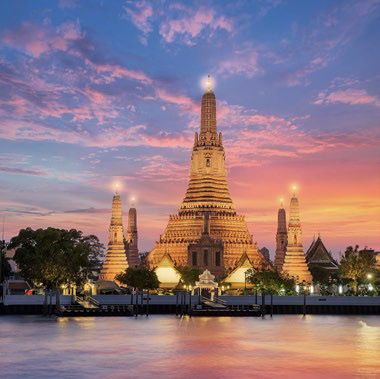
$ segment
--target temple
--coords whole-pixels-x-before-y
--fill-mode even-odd
[[[133,268],[139,266],[140,262],[138,252],[138,243],[137,220],[137,213],[134,202],[134,199],[132,199],[131,207],[128,214],[128,223],[126,236],[127,248],[127,254],[129,266]]]
[[[102,268],[99,275],[99,279],[104,280],[115,280],[115,276],[124,271],[128,268],[128,263],[124,240],[124,235],[122,217],[122,208],[120,195],[116,192],[113,197],[112,206],[112,212],[111,221],[109,229],[109,240],[107,252]]]
[[[276,249],[275,254],[274,265],[280,273],[283,267],[288,238],[286,223],[286,213],[281,200],[281,206],[278,212],[278,222],[276,238]]]
[[[328,271],[331,275],[338,271],[338,263],[334,259],[331,254],[326,248],[322,241],[322,240],[319,234],[317,239],[314,238],[312,243],[306,253],[306,261],[311,272],[314,267],[324,268],[323,269]]]
[[[312,277],[307,265],[302,243],[302,232],[299,211],[299,204],[295,192],[294,193],[290,203],[290,213],[288,229],[288,241],[283,266],[283,271],[293,278],[298,282],[312,283]]]
[[[200,134],[195,133],[194,143],[192,151],[190,173],[190,179],[185,196],[177,215],[170,215],[168,225],[146,260],[151,268],[155,268],[161,260],[164,254],[168,252],[177,267],[189,265],[197,267],[202,270],[208,269],[218,280],[222,278],[236,267],[244,251],[256,269],[270,268],[271,264],[259,250],[248,230],[244,217],[237,214],[228,189],[225,164],[225,154],[222,139],[222,134],[217,132],[216,107],[216,98],[209,81],[208,87],[202,97]]]

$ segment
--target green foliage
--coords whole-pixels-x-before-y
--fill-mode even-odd
[[[20,269],[22,277],[26,280],[37,285],[41,284],[48,289],[57,289],[62,285],[75,284],[79,286],[92,276],[91,270],[100,264],[100,259],[103,255],[104,247],[95,235],[83,236],[82,232],[74,229],[68,230],[52,228],[34,230],[29,228],[20,230],[19,235],[11,239],[10,248],[16,248],[14,259]]]
[[[359,246],[357,244],[354,249],[352,246],[347,247],[345,253],[340,262],[339,271],[339,277],[345,279],[349,279],[353,286],[355,294],[357,294],[358,288],[358,284],[363,281],[368,273],[373,271],[376,263],[374,255],[366,250],[359,250]]]
[[[321,284],[325,284],[328,285],[329,283],[329,279],[331,275],[331,273],[326,269],[318,265],[314,265],[312,263],[309,267],[309,269],[311,273],[313,278],[313,282],[317,282]]]
[[[199,275],[200,275],[202,271],[195,267],[188,266],[184,266],[178,268],[181,274],[181,280],[184,285],[188,285],[195,286],[195,282],[199,280]]]
[[[281,275],[277,270],[271,271],[261,271],[247,270],[247,282],[255,285],[255,289],[259,291],[263,291],[272,292],[276,295],[293,295],[295,292],[295,283],[294,279],[287,277]]]
[[[9,259],[5,257],[5,251],[2,251],[0,252],[1,256],[1,268],[0,266],[1,273],[0,278],[0,282],[11,275],[12,271],[11,267],[9,263]]]
[[[154,289],[158,288],[160,283],[156,274],[154,271],[143,267],[139,268],[127,268],[125,272],[117,275],[115,279],[121,283],[134,288],[142,290],[143,289]]]

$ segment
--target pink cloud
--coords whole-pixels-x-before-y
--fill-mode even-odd
[[[24,22],[14,29],[8,30],[2,33],[2,38],[3,42],[36,58],[37,58],[42,54],[60,50],[63,51],[67,51],[72,41],[83,38],[83,34],[80,29],[79,20],[75,22],[70,21],[62,24],[58,27],[54,29],[50,24],[46,24],[43,26],[37,25],[30,22]]]
[[[218,17],[213,9],[204,7],[200,8],[195,12],[190,9],[181,8],[186,12],[181,18],[175,19],[170,19],[160,24],[160,33],[164,40],[169,43],[174,42],[176,37],[182,38],[185,43],[189,45],[193,45],[195,44],[194,40],[208,27],[212,32],[220,29],[230,32],[232,31],[233,25],[232,21],[222,16]]]
[[[144,157],[143,160],[145,164],[143,166],[137,173],[140,179],[146,179],[154,181],[167,182],[168,180],[173,181],[178,181],[183,182],[188,179],[188,164],[180,164],[172,162],[168,158],[161,155],[156,155],[149,157]],[[175,176],[172,174],[175,173]]]
[[[250,78],[262,71],[259,67],[258,63],[259,53],[251,46],[244,49],[236,50],[230,58],[220,62],[216,70],[217,73],[238,74],[240,75],[243,74]]]
[[[376,107],[380,107],[380,99],[375,96],[369,95],[365,89],[348,89],[344,90],[340,90],[332,92],[328,94],[325,92],[320,92],[318,96],[317,100],[314,101],[314,104],[320,104],[341,103],[348,104],[352,105],[365,104],[375,105]]]
[[[141,71],[131,70],[122,67],[118,65],[108,64],[92,64],[98,72],[108,75],[108,81],[113,80],[116,78],[123,78],[134,79],[141,82],[145,84],[152,84],[153,80],[148,75]]]
[[[134,25],[145,34],[152,32],[152,27],[150,22],[150,18],[152,18],[153,14],[153,9],[151,4],[144,0],[138,1],[131,3],[135,6],[135,10],[128,7],[123,7],[131,19]]]
[[[189,112],[198,115],[200,111],[200,106],[199,102],[196,102],[190,98],[186,96],[177,93],[173,93],[166,90],[158,86],[155,89],[156,98],[157,98],[164,102],[178,105],[181,109]]]
[[[155,135],[145,134],[146,126],[142,125],[137,125],[126,128],[118,126],[107,127],[102,129],[96,133],[92,133],[79,127],[71,130],[64,130],[43,125],[35,122],[15,121],[8,120],[3,122],[0,126],[0,138],[11,140],[25,140],[40,141],[49,140],[63,143],[78,144],[89,147],[101,147],[103,148],[121,146],[147,146],[171,148],[191,148],[193,140],[193,136],[188,134],[183,135],[179,133],[170,134],[165,132],[161,132]]]
[[[26,175],[37,176],[45,177],[50,176],[50,174],[44,171],[37,169],[30,168],[30,169],[11,167],[1,166],[0,164],[0,172],[2,172],[8,174]]]

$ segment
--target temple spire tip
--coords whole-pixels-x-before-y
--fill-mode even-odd
[[[207,83],[207,90],[210,91],[211,91],[211,78],[210,74],[208,74]]]

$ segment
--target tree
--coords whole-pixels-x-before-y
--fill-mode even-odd
[[[341,259],[338,271],[340,278],[348,279],[352,282],[355,294],[357,294],[358,286],[361,279],[364,279],[365,275],[375,268],[376,262],[375,258],[373,254],[367,250],[359,250],[359,246],[357,244],[354,249],[352,246],[347,247],[344,255]]]
[[[199,280],[199,275],[201,274],[201,270],[195,267],[188,266],[184,266],[178,268],[181,274],[181,280],[185,285],[189,285],[194,286],[195,282]]]
[[[261,271],[255,271],[251,269],[247,271],[247,282],[254,284],[256,289],[266,291],[272,292],[277,295],[289,295],[294,294],[295,287],[295,283],[294,279],[289,277],[283,276],[276,270],[272,271],[267,270]]]
[[[158,288],[160,283],[156,274],[154,271],[143,267],[139,268],[127,268],[124,273],[120,273],[114,278],[121,283],[134,288],[139,289],[154,289]]]
[[[16,248],[14,259],[18,266],[21,274],[24,279],[37,285],[41,284],[49,290],[57,289],[63,285],[75,285],[80,286],[87,280],[92,277],[92,270],[100,264],[100,259],[103,255],[104,247],[95,235],[83,236],[82,232],[75,229],[68,230],[52,228],[50,227],[46,229],[39,229],[35,230],[28,228],[20,230],[19,235],[12,238],[10,243],[9,248]]]
[[[10,276],[12,272],[11,265],[10,267],[9,260],[5,255],[5,251],[0,251],[1,256],[0,259],[0,264],[1,262],[0,268],[1,272],[0,273],[0,283],[6,278]]]

